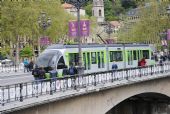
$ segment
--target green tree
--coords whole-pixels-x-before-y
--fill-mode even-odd
[[[23,57],[28,57],[28,58],[33,56],[33,52],[31,48],[31,47],[26,46],[26,47],[21,50],[20,51],[20,56]]]
[[[85,7],[86,14],[89,16],[92,16],[92,8],[93,6],[92,1],[89,1]]]

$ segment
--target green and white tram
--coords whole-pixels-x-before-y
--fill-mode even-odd
[[[111,70],[113,62],[117,64],[119,69],[135,67],[139,66],[138,65],[138,61],[144,57],[145,57],[147,63],[145,64],[149,65],[154,64],[154,60],[151,60],[152,50],[149,44],[106,44],[108,45],[102,44],[84,44],[86,45],[82,45],[82,56],[84,68],[84,73],[88,73],[102,71]],[[69,66],[74,63],[75,66],[78,66],[78,45],[66,45],[56,44],[50,46],[41,53],[36,62],[37,67],[46,67],[44,68],[50,67],[54,67],[57,69],[59,77],[60,76],[62,76],[62,70],[66,64],[69,68]]]

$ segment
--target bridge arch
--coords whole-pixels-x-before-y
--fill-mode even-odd
[[[143,93],[132,96],[120,102],[120,103],[116,105],[105,114],[111,114],[115,113],[113,114],[122,113],[120,114],[128,113],[129,110],[129,113],[141,113],[141,112],[142,107],[143,109],[142,111],[146,111],[144,112],[151,111],[154,109],[154,111],[160,110],[162,110],[157,108],[159,107],[157,106],[165,108],[164,109],[164,110],[168,108],[168,103],[170,106],[170,97],[169,97],[166,95],[160,93],[146,92],[148,93]],[[151,114],[152,112],[147,112],[149,113]]]
[[[106,113],[111,109],[117,105],[125,100],[137,95],[141,95],[149,93],[153,93],[161,96],[166,96],[167,99],[168,97],[170,101],[170,78],[161,78],[163,79],[152,80],[144,82],[134,84],[120,87],[111,89],[112,90],[106,90],[107,96],[106,94],[104,98],[107,98],[105,102],[106,102],[105,113]]]

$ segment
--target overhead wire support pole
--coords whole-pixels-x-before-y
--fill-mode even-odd
[[[77,7],[77,14],[78,28],[78,39],[79,45],[78,43],[79,57],[79,68],[78,73],[81,74],[84,72],[82,66],[82,51],[81,46],[82,48],[82,42],[80,34],[80,7],[81,6]]]
[[[79,56],[78,61],[79,65],[78,63],[79,67],[78,70],[78,74],[83,74],[84,73],[84,69],[82,65],[82,51],[81,46],[82,48],[82,43],[80,31],[80,9],[85,3],[89,1],[90,0],[65,0],[65,2],[71,4],[75,6],[77,10],[77,16],[78,30],[77,36],[78,42],[79,43],[78,46],[78,55],[79,53],[78,58]]]

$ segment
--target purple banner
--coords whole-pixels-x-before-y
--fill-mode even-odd
[[[72,37],[76,37],[78,32],[77,27],[78,29],[77,22],[75,21],[70,21],[69,24],[69,36]]]
[[[170,29],[168,29],[167,32],[167,40],[170,40]]]
[[[90,27],[89,24],[90,26],[89,21],[90,20],[81,20],[80,23],[80,35],[83,36],[89,36],[89,32],[90,30],[89,31]]]
[[[83,36],[89,36],[90,26],[89,20],[81,20],[80,23],[80,34],[81,38]],[[69,24],[69,35],[70,37],[74,37],[78,36],[78,25],[77,21],[70,21]]]
[[[40,39],[40,44],[43,45],[49,45],[51,43],[48,37],[43,37],[41,38]]]

